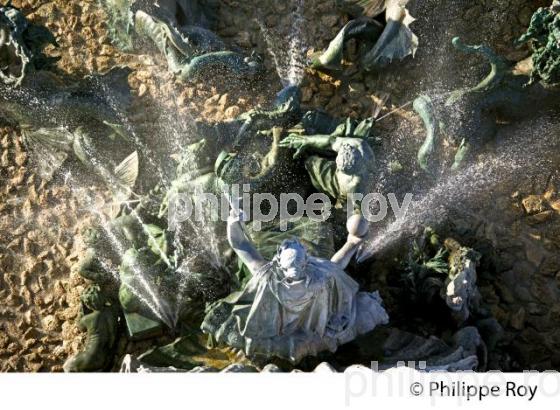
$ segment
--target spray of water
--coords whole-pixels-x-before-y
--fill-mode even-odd
[[[304,0],[296,0],[296,11],[295,9],[292,29],[289,38],[289,46],[288,50],[289,60],[289,65],[287,71],[287,79],[283,81],[283,86],[294,85],[299,85],[303,79],[304,73],[304,56],[302,56],[302,51],[305,50],[303,26],[304,28]]]
[[[554,165],[549,161],[550,153],[557,149],[558,142],[554,131],[550,131],[550,126],[546,119],[541,119],[538,123],[528,124],[528,130],[520,128],[515,131],[517,135],[512,135],[501,143],[497,154],[485,155],[481,160],[464,166],[460,171],[454,172],[450,170],[444,171],[428,190],[416,194],[405,216],[389,223],[380,230],[375,232],[375,236],[362,247],[359,260],[363,261],[376,254],[381,254],[405,236],[411,235],[421,226],[436,226],[445,222],[450,210],[460,209],[468,213],[470,206],[489,205],[480,199],[519,177],[541,172],[552,172]],[[539,135],[539,139],[535,140],[533,135]]]
[[[172,234],[172,241],[175,252],[170,260],[162,249],[158,249],[163,261],[168,267],[173,269],[178,287],[175,293],[174,306],[168,306],[168,302],[163,302],[156,292],[145,278],[138,266],[134,267],[139,283],[143,289],[136,289],[132,286],[131,292],[136,296],[159,318],[170,327],[176,325],[183,302],[183,297],[187,287],[193,283],[191,279],[195,274],[188,267],[188,261],[193,258],[202,254],[211,267],[218,268],[223,265],[221,255],[218,248],[218,241],[215,234],[211,228],[211,223],[194,222],[189,220],[187,224],[188,229],[178,228]],[[120,109],[117,99],[113,98],[111,91],[104,84],[100,84],[100,90],[125,128],[127,133],[132,136],[134,144],[139,151],[143,153],[142,160],[147,161],[151,169],[156,171],[163,190],[169,189],[173,180],[173,175],[166,172],[157,162],[163,155],[167,161],[171,155],[183,152],[190,130],[183,126],[183,121],[177,118],[178,106],[173,111],[163,106],[159,106],[159,118],[158,126],[165,131],[156,139],[160,142],[157,152],[141,140],[131,123],[127,115]],[[117,253],[122,256],[126,250],[118,242],[118,238],[110,232],[110,226],[103,226]],[[157,242],[139,215],[129,207],[130,213],[141,225],[145,233],[154,245],[158,246]],[[191,245],[188,249],[184,249],[183,242],[187,234]],[[194,117],[190,116],[190,123],[194,123]],[[173,101],[179,100],[176,95]],[[98,159],[92,158],[94,163]],[[93,157],[93,153],[88,153]]]
[[[284,87],[300,84],[304,76],[305,68],[306,64],[304,52],[306,49],[304,28],[305,24],[304,13],[304,0],[295,0],[295,8],[290,16],[291,20],[290,31],[286,40],[285,35],[280,39],[280,35],[267,28],[262,18],[258,17],[256,20],[260,28],[266,43],[268,51],[272,57],[278,74]],[[281,48],[283,44],[288,44],[287,48]]]
[[[132,263],[130,266],[134,273],[135,277],[135,282],[137,282],[141,285],[142,289],[128,285],[128,287],[135,296],[139,298],[143,305],[149,308],[155,316],[168,326],[173,327],[173,321],[169,313],[169,310],[165,302],[158,295],[156,291],[149,282],[145,274],[137,263]],[[110,241],[115,250],[119,251],[119,255],[124,255],[125,249],[123,245],[116,236],[107,222],[104,221],[101,225],[107,237]]]
[[[109,242],[114,253],[121,259],[129,247],[120,239],[115,234],[113,228],[100,206],[91,195],[91,193],[87,192],[73,175],[71,171],[65,173],[65,182],[72,190],[88,212],[96,217],[100,226]],[[136,262],[130,266],[134,273],[136,281],[134,283],[140,286],[136,286],[125,284],[129,289],[133,295],[137,297],[145,307],[151,311],[156,317],[168,326],[171,327],[173,323],[169,313],[169,309],[166,305],[165,301],[161,300],[156,291],[146,278],[146,274]],[[113,276],[119,282],[120,276],[117,270],[113,267],[109,267],[107,263],[102,264]]]

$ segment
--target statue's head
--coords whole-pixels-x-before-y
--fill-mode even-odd
[[[346,143],[342,143],[337,155],[336,160],[337,169],[338,169],[346,173],[350,173],[356,170],[362,158],[362,154],[351,145]]]
[[[303,277],[306,273],[307,257],[307,252],[305,247],[295,238],[293,239],[288,239],[283,241],[278,250],[276,258],[278,265],[283,272],[285,277],[294,279]]]
[[[106,303],[107,299],[104,294],[103,294],[99,285],[91,285],[85,289],[82,293],[80,297],[82,304],[88,309],[92,311],[97,311],[102,310]]]

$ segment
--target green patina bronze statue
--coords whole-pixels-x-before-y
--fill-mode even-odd
[[[443,243],[433,229],[427,227],[418,241],[413,241],[408,257],[403,278],[405,286],[410,289],[413,302],[419,305],[441,305],[442,299],[449,309],[451,318],[461,325],[474,315],[481,313],[480,304],[481,297],[477,285],[477,269],[481,255],[471,248],[463,246],[454,239],[448,237]]]
[[[10,4],[0,7],[0,81],[7,85],[14,86],[19,86],[22,82],[28,72],[33,69],[39,70],[57,60],[55,58],[48,58],[42,52],[43,48],[49,44],[57,45],[55,39],[48,29],[30,23],[19,9],[12,7]]]
[[[173,260],[166,231],[157,225],[145,223],[133,215],[138,215],[135,209],[129,214],[124,214],[119,217],[123,222],[119,224],[130,246],[124,253],[118,270],[120,279],[119,300],[124,312],[128,337],[133,340],[138,340],[160,335],[163,329],[163,324],[171,325],[173,320],[170,316],[170,305],[175,300],[176,290],[172,275]]]
[[[311,67],[318,69],[341,70],[345,44],[352,39],[357,39],[359,47],[359,66],[366,71],[372,71],[380,68],[390,63],[394,60],[401,60],[410,55],[414,56],[418,46],[418,39],[409,27],[414,20],[406,8],[407,0],[374,0],[370,1],[336,1],[342,9],[353,14],[359,11],[365,14],[348,22],[330,43],[325,51],[317,53],[311,57]],[[373,18],[385,11],[386,25],[384,26]]]
[[[114,43],[127,52],[138,48],[134,44],[151,42],[167,61],[168,69],[180,79],[186,81],[194,81],[204,76],[208,77],[220,72],[229,72],[242,77],[250,77],[260,73],[260,64],[257,58],[244,56],[241,52],[230,50],[219,37],[205,27],[210,19],[208,15],[212,8],[210,5],[194,0],[174,2],[170,1],[156,3],[143,1],[125,0],[104,0],[102,3],[109,16],[109,25]]]
[[[349,231],[346,243],[329,260],[309,255],[306,249],[297,238],[284,240],[271,261],[265,259],[245,233],[242,212],[232,208],[228,222],[228,241],[238,257],[247,267],[252,275],[242,289],[211,305],[200,328],[214,340],[242,350],[247,356],[270,360],[273,356],[297,363],[307,356],[317,354],[322,351],[335,351],[338,347],[388,321],[388,316],[383,307],[378,292],[358,292],[358,285],[344,270],[350,262],[368,229]]]
[[[411,300],[416,303],[425,304],[430,304],[441,299],[440,295],[444,285],[449,270],[447,250],[443,247],[439,237],[432,229],[428,227],[424,231],[421,237],[413,242],[408,255],[404,272],[403,281],[406,287],[410,289]]]
[[[104,371],[109,370],[113,363],[114,348],[117,340],[119,323],[119,315],[118,310],[114,304],[109,300],[105,296],[98,285],[92,285],[85,290],[81,296],[82,307],[79,322],[79,326],[82,331],[87,332],[86,340],[84,350],[71,358],[64,364],[64,372],[81,372]]]
[[[81,256],[74,268],[83,278],[100,285],[107,285],[113,278],[110,268],[110,264],[114,262],[118,257],[115,252],[111,247],[99,228],[89,227],[82,232],[82,237],[87,247]]]
[[[119,115],[114,108],[116,103],[121,104],[118,109],[126,109],[130,100],[127,82],[128,70],[116,69],[102,76],[92,76],[78,82],[65,83],[61,78],[47,71],[38,71],[27,76],[18,89],[13,89],[0,84],[0,120],[4,119],[7,124],[16,124],[21,128],[25,145],[32,159],[38,166],[42,179],[49,180],[57,169],[69,158],[75,158],[97,175],[111,188],[118,200],[125,200],[131,195],[139,170],[139,158],[132,139],[121,125]],[[100,95],[97,90],[101,87],[107,87],[107,95]],[[27,95],[34,94],[34,103],[30,104]]]
[[[279,146],[295,149],[294,159],[299,158],[305,152],[332,152],[336,153],[336,159],[332,161],[317,155],[311,155],[305,161],[305,167],[311,179],[313,186],[319,191],[325,193],[335,200],[337,207],[343,206],[351,194],[358,193],[364,195],[368,192],[366,184],[371,183],[375,168],[375,157],[373,151],[366,141],[370,134],[373,121],[369,119],[357,123],[349,119],[341,124],[330,135],[305,135],[291,134],[281,142]],[[352,203],[355,208],[359,203]]]
[[[495,136],[501,121],[517,121],[539,112],[544,112],[557,104],[560,100],[557,91],[543,83],[537,83],[527,86],[528,76],[514,72],[514,64],[495,54],[493,50],[484,45],[474,46],[464,45],[459,38],[453,38],[453,46],[462,52],[478,54],[488,60],[492,69],[487,77],[474,87],[458,89],[450,93],[427,95],[422,95],[415,100],[413,105],[415,110],[423,120],[427,132],[425,140],[417,154],[419,166],[424,170],[434,169],[436,159],[441,152],[442,140],[445,137],[452,146],[457,147],[451,169],[458,169],[475,153]]]
[[[125,201],[130,197],[138,175],[139,159],[133,140],[122,125],[120,112],[125,111],[130,105],[131,97],[127,79],[130,69],[116,68],[103,75],[92,75],[80,80],[56,74],[47,70],[50,60],[41,53],[43,46],[49,43],[56,44],[52,35],[46,28],[30,24],[19,10],[9,6],[0,8],[0,122],[18,126],[22,130],[23,140],[32,159],[38,166],[41,177],[48,181],[67,158],[74,157],[102,179],[114,193],[116,201]]]
[[[75,268],[82,277],[95,283],[82,293],[80,328],[87,333],[85,350],[66,362],[65,371],[103,371],[112,367],[121,321],[129,341],[147,340],[165,334],[176,339],[166,346],[154,346],[139,358],[152,366],[174,366],[188,370],[200,363],[194,356],[205,353],[192,329],[199,329],[218,342],[266,361],[276,357],[298,363],[306,357],[332,351],[389,320],[378,292],[363,291],[346,271],[369,230],[361,215],[351,215],[342,236],[336,218],[321,223],[304,217],[296,220],[245,221],[241,212],[232,212],[226,224],[207,215],[200,222],[192,219],[173,227],[169,218],[175,197],[197,198],[203,194],[221,195],[231,184],[247,185],[250,193],[270,193],[275,199],[283,193],[324,193],[340,207],[347,204],[350,211],[360,204],[352,194],[366,194],[379,166],[371,145],[374,120],[336,119],[319,110],[304,111],[299,86],[286,86],[269,108],[251,110],[230,121],[213,124],[194,122],[189,136],[181,140],[175,174],[163,175],[155,189],[138,186],[140,155],[149,155],[131,130],[121,124],[132,99],[126,82],[129,71],[123,68],[78,80],[41,70],[41,47],[54,39],[41,35],[15,8],[0,7],[0,112],[4,121],[20,126],[29,152],[45,164],[47,178],[69,157],[74,157],[104,180],[116,194],[109,222],[84,233],[87,248]],[[497,131],[498,119],[516,120],[558,99],[545,84],[557,82],[557,6],[539,11],[521,42],[532,41],[535,48],[533,80],[529,85],[526,76],[513,74],[512,65],[484,46],[468,46],[455,39],[453,45],[462,51],[487,57],[493,70],[480,84],[441,95],[423,95],[413,102],[429,133],[417,156],[421,167],[426,170],[445,136],[457,146],[454,169]],[[249,77],[260,71],[258,62],[227,46],[211,29],[213,3],[190,0],[103,0],[113,41],[125,51],[142,50],[149,43],[164,57],[170,71],[183,80],[195,81],[208,73],[227,71]],[[448,239],[442,244],[434,231],[428,230],[409,256],[405,290],[418,300],[442,304],[460,327],[478,313],[480,296],[476,285],[479,254]],[[413,20],[406,9],[406,0],[337,0],[335,4],[360,16],[350,21],[324,52],[314,56],[312,65],[319,69],[340,69],[346,43],[353,38],[360,42],[360,66],[368,71],[415,53],[419,41],[408,27]],[[446,368],[475,368],[475,355],[460,343],[440,349],[446,360],[433,359]],[[385,27],[372,18],[386,11]],[[405,354],[396,348],[395,360]],[[416,357],[432,357],[421,350]],[[431,345],[423,339],[413,343]]]
[[[168,299],[165,294],[166,286],[164,279],[165,271],[158,263],[158,258],[145,247],[138,250],[131,248],[125,252],[119,271],[120,281],[119,300],[124,313],[127,329],[127,336],[132,340],[139,340],[161,335],[163,328],[163,320],[168,321]]]
[[[516,41],[520,45],[529,42],[533,49],[532,61],[533,65],[531,76],[530,84],[540,81],[547,84],[555,84],[560,82],[560,2],[555,0],[549,8],[539,8],[532,18],[527,32]]]

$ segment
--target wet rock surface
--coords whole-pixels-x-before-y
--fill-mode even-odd
[[[212,122],[234,117],[240,113],[268,102],[282,85],[278,77],[293,75],[274,63],[286,59],[286,47],[277,48],[293,36],[295,14],[303,28],[297,47],[319,50],[326,46],[349,17],[341,15],[328,0],[308,0],[304,2],[253,1],[243,2],[228,0],[220,1],[217,32],[228,42],[249,51],[254,49],[262,56],[267,69],[262,80],[252,83],[221,81],[185,85],[175,80],[161,59],[149,55],[127,56],[113,47],[108,39],[104,13],[93,0],[13,1],[14,5],[22,8],[29,19],[52,30],[60,47],[46,49],[48,55],[61,57],[57,69],[74,76],[106,71],[116,65],[127,65],[134,69],[128,80],[134,92],[132,120],[139,130],[158,124],[169,132],[183,132],[182,124],[199,117]],[[48,184],[35,175],[17,128],[0,127],[0,362],[1,371],[61,371],[64,360],[81,349],[85,335],[77,330],[79,295],[87,284],[71,269],[83,247],[79,235],[81,228],[88,225],[90,216],[64,176],[64,169]],[[519,169],[510,182],[487,190],[479,202],[486,205],[467,213],[459,207],[449,220],[448,233],[483,254],[478,282],[482,298],[504,331],[496,346],[489,346],[487,369],[560,369],[560,330],[557,325],[560,313],[560,172],[529,172]],[[427,89],[449,90],[465,84],[475,84],[486,71],[486,65],[475,56],[462,56],[451,48],[451,38],[460,34],[467,42],[489,44],[508,57],[518,60],[529,55],[528,48],[515,49],[511,42],[523,32],[534,10],[548,2],[520,0],[411,1],[410,12],[418,19],[413,26],[421,41],[417,57],[380,73],[364,74],[347,62],[343,74],[331,75],[295,66],[302,77],[303,104],[315,108],[323,108],[335,116],[367,117],[390,96],[380,113],[386,114]],[[409,106],[377,124],[391,142],[408,139],[421,143],[424,130]],[[363,279],[364,285],[379,288],[391,314],[398,300],[392,291],[386,261],[380,260],[371,265],[372,279]],[[100,184],[92,183],[82,195],[103,204],[108,196]],[[118,355],[143,352],[151,345],[145,342],[118,346]],[[558,170],[558,151],[551,148],[541,158]],[[527,122],[524,128],[532,133],[542,132],[540,122]],[[497,330],[488,324],[486,334],[480,333],[487,345]],[[393,159],[407,165],[404,154],[394,152]],[[422,329],[418,324],[410,324],[408,331]],[[396,326],[406,322],[406,318],[396,318]],[[356,50],[350,44],[348,61]],[[552,119],[547,127],[560,126]],[[225,352],[221,357],[224,362],[230,358]]]

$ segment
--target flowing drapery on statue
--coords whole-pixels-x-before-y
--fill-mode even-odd
[[[377,326],[388,322],[388,317],[381,304],[381,299],[378,293],[358,292],[358,284],[336,264],[324,259],[309,257],[307,268],[307,276],[298,280],[291,281],[284,277],[275,260],[264,266],[261,272],[251,278],[243,290],[235,293],[220,301],[212,307],[203,324],[203,330],[212,334],[215,340],[243,350],[248,356],[276,356],[296,362],[306,356],[313,355],[326,350],[334,352],[339,345],[349,342],[359,335],[368,332]]]
[[[234,293],[210,306],[202,325],[202,330],[216,341],[244,351],[247,356],[267,358],[278,357],[296,363],[305,357],[324,351],[336,351],[337,347],[352,340],[357,336],[372,331],[377,325],[388,323],[388,317],[378,293],[359,292],[358,285],[344,270],[355,254],[367,232],[367,223],[358,215],[351,217],[347,226],[349,233],[346,244],[329,260],[311,256],[297,238],[283,241],[272,261],[266,261],[247,237],[242,223],[243,215],[235,206],[228,220],[228,240],[236,254],[253,275],[241,291]]]

